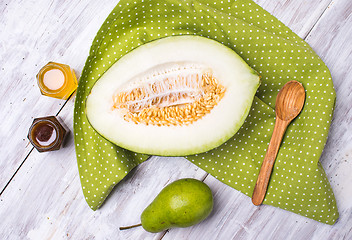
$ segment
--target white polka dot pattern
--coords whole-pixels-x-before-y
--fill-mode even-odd
[[[326,142],[335,100],[335,94],[329,71],[325,65],[308,45],[279,21],[250,0],[227,1],[223,0],[209,1],[194,1],[150,0],[128,1],[122,0],[108,17],[95,38],[80,81],[76,98],[74,118],[74,129],[77,158],[83,192],[90,207],[94,210],[99,208],[114,186],[132,169],[140,163],[146,160],[148,156],[128,151],[110,143],[94,131],[85,117],[85,100],[96,80],[115,62],[123,55],[142,44],[162,37],[187,34],[198,35],[214,39],[233,49],[252,67],[262,76],[262,84],[258,90],[248,118],[238,133],[226,143],[210,152],[185,157],[221,181],[247,195],[251,196],[257,176],[271,136],[275,119],[274,108],[276,95],[281,87],[289,80],[296,80],[302,82],[306,90],[306,101],[303,111],[292,123],[287,130],[276,161],[264,203],[297,213],[324,223],[333,224],[338,217],[335,199],[328,181],[319,162],[319,158]]]

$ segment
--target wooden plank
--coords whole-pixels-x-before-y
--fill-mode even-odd
[[[352,197],[352,189],[348,183],[352,181],[351,174],[352,166],[348,160],[351,160],[352,146],[352,136],[349,131],[351,129],[352,119],[351,103],[352,101],[352,68],[351,64],[352,60],[352,31],[351,27],[352,21],[351,15],[352,1],[334,1],[329,7],[328,11],[321,19],[309,35],[306,40],[313,48],[327,65],[331,72],[337,96],[334,115],[327,144],[321,161],[328,175],[334,188],[344,190],[344,191],[336,191],[337,199]],[[350,204],[342,208],[352,207],[352,201]],[[341,173],[337,175],[336,171]]]
[[[0,128],[0,150],[1,154],[0,167],[0,193],[32,148],[27,139],[28,130],[34,118],[51,115],[56,115],[66,101],[42,96],[36,83],[35,77],[41,67],[51,60],[67,64],[76,70],[78,77],[83,67],[92,41],[101,24],[114,6],[116,2],[108,1],[80,1],[60,3],[56,1],[41,0],[36,2],[26,1],[12,1],[0,3],[0,67],[1,78],[0,99],[1,104],[0,113],[2,117]],[[99,7],[100,11],[95,11]]]
[[[276,17],[292,30],[299,36],[304,39],[316,23],[332,0],[315,0],[311,1],[307,0],[275,0],[271,1],[263,0],[254,0],[254,1]]]

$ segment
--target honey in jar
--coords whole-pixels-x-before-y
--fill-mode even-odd
[[[66,133],[67,132],[65,128],[55,116],[48,116],[50,117],[35,118],[29,130],[28,138],[32,145],[40,152],[52,151],[60,149],[63,143]]]
[[[44,66],[39,72],[36,77],[37,77],[37,82],[42,94],[46,96],[53,97],[61,99],[68,99],[71,94],[77,89],[77,80],[74,71],[67,65],[54,62],[50,62]]]

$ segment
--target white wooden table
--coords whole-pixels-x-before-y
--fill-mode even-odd
[[[352,56],[352,0],[256,0],[256,2],[278,18],[309,43],[331,70],[337,94],[336,108],[326,147],[320,160],[330,181],[335,194],[340,214],[338,222],[332,227],[283,210],[268,206],[255,207],[248,197],[221,183],[205,172],[182,158],[168,158],[154,157],[136,168],[115,188],[103,206],[97,212],[91,211],[84,199],[81,189],[76,161],[72,131],[74,96],[66,102],[42,96],[36,84],[35,76],[40,68],[49,61],[55,61],[67,64],[74,68],[79,78],[87,56],[90,45],[98,29],[117,2],[109,0],[74,0],[70,1],[48,0],[27,1],[13,0],[1,0],[0,5],[0,112],[1,119],[0,130],[0,239],[202,239],[352,239]],[[118,227],[138,223],[141,212],[167,183],[183,177],[191,177],[204,180],[213,190],[215,201],[213,213],[202,223],[186,229],[174,229],[156,234],[147,233],[141,227],[121,232]],[[29,143],[26,137],[33,118],[57,114],[71,130],[64,149],[48,153],[38,153]]]

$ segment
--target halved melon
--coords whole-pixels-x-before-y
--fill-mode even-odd
[[[226,141],[238,131],[247,116],[260,81],[258,74],[245,63],[234,51],[215,41],[207,38],[196,36],[175,36],[156,40],[138,47],[113,64],[96,83],[87,99],[86,106],[87,117],[93,128],[108,140],[124,148],[137,152],[154,155],[173,156],[182,156],[204,152],[220,145]]]

